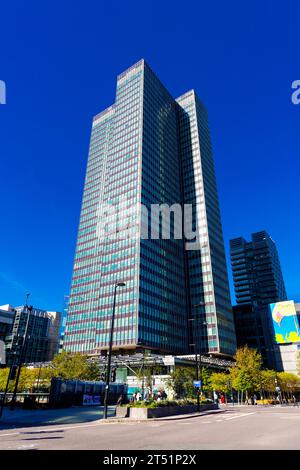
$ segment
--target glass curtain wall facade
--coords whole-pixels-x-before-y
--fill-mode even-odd
[[[58,352],[59,346],[59,329],[61,317],[60,312],[49,312],[31,307],[27,308],[23,306],[16,308],[11,330],[5,339],[7,355],[7,365],[16,364],[20,359],[27,322],[29,314],[29,318],[26,339],[24,346],[22,359],[24,363],[30,363],[51,361]]]
[[[265,305],[279,301],[286,300],[287,296],[276,245],[270,236],[266,231],[252,233],[252,238],[249,243],[242,237],[230,240],[231,261],[237,305],[250,303],[255,306],[260,305]]]
[[[198,232],[199,250],[186,251],[189,286],[189,296],[193,343],[197,351],[214,353],[233,354],[235,349],[235,334],[233,322],[227,270],[215,174],[212,150],[206,110],[194,91],[192,90],[177,99],[179,120],[179,134],[184,194],[184,204],[193,204],[193,228]]]
[[[174,239],[174,219],[170,217],[172,223],[170,229],[170,239],[162,239],[162,233],[163,223],[162,219],[157,227],[159,239],[150,238],[141,240],[140,247],[140,278],[139,301],[139,333],[138,337],[139,343],[163,351],[186,353],[188,346],[187,294],[185,282],[185,262],[184,243],[183,239]],[[142,204],[150,210],[151,204],[168,204],[171,208],[173,204],[182,204],[181,169],[177,130],[177,107],[172,97],[146,63],[144,67],[143,138],[141,200]]]
[[[191,341],[197,342],[198,350],[215,353],[232,354],[236,348],[231,311],[222,233],[206,114],[192,91],[175,101],[143,59],[117,77],[116,104],[94,117],[72,280],[64,345],[67,350],[96,354],[108,348],[115,282],[121,281],[127,284],[117,290],[113,344],[115,349],[151,349],[174,354],[189,353]],[[139,209],[141,204],[150,209],[151,204],[180,204],[195,203],[194,213],[199,223],[201,250],[186,252],[184,240],[174,238],[174,221],[171,216],[171,238],[166,240],[161,237],[163,221],[159,218],[158,237],[143,239],[141,232],[148,223]],[[112,236],[108,227],[105,236],[99,236],[97,228],[103,204],[118,204],[119,198],[126,198],[128,211],[123,209],[116,236]],[[188,321],[197,316],[207,323],[204,329],[197,321]],[[195,328],[191,339],[189,326],[193,323]],[[129,237],[122,237],[123,230],[130,233]],[[200,302],[205,306],[192,307]]]
[[[108,346],[115,282],[122,280],[127,286],[118,292],[116,307],[114,345],[129,348],[137,344],[137,322],[139,255],[139,239],[134,236],[138,223],[137,216],[130,215],[122,221],[124,230],[130,225],[132,229],[132,237],[128,239],[122,237],[122,229],[119,230],[119,239],[112,237],[108,231],[104,237],[100,237],[97,230],[99,220],[103,215],[100,209],[106,204],[117,204],[119,198],[125,196],[130,206],[137,205],[140,201],[140,175],[142,132],[142,105],[143,65],[141,61],[118,77],[115,104],[96,116],[93,121],[91,141],[85,183],[73,273],[64,343],[64,347],[75,352],[96,353]]]

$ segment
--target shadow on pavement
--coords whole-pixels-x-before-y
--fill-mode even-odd
[[[38,437],[34,438],[30,438],[20,439],[23,441],[35,441],[44,440],[48,440],[63,439],[63,436],[51,436],[49,437],[42,437],[38,438]]]
[[[0,421],[0,431],[10,429],[53,425],[53,426],[74,424],[83,423],[87,423],[103,419],[103,407],[95,407],[91,408],[83,407],[73,407],[71,408],[43,410],[27,410],[17,409],[13,411],[6,409]],[[109,407],[109,417],[115,417],[115,407]]]
[[[37,431],[23,432],[20,434],[30,435],[39,434],[43,434],[60,433],[64,433],[64,430],[56,430],[52,431]]]

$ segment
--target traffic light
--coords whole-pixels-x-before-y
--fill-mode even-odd
[[[113,369],[112,367],[111,376],[111,382],[115,382],[116,380],[116,370],[118,370],[114,367]]]
[[[15,380],[18,366],[16,365],[12,365],[14,366],[11,366],[10,372],[10,376],[9,380]]]

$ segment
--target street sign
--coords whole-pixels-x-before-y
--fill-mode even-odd
[[[91,395],[85,394],[83,396],[83,405],[86,406],[100,405],[101,404],[100,400],[100,396],[95,395]]]
[[[167,356],[163,357],[163,362],[165,366],[174,366],[175,364],[175,360],[174,356]]]
[[[199,388],[201,388],[201,380],[196,381],[195,379],[193,382],[194,387]]]

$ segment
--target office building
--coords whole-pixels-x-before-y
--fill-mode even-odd
[[[266,305],[275,302],[287,299],[287,296],[279,259],[277,249],[275,243],[266,231],[252,233],[251,242],[247,242],[243,237],[235,238],[230,241],[231,262],[234,284],[236,300],[237,304],[245,304],[250,303],[255,306],[258,305]]]
[[[6,353],[5,340],[6,336],[10,333],[13,323],[14,317],[14,312],[9,305],[3,305],[5,306],[0,306],[0,364],[6,364]]]
[[[287,296],[278,254],[275,243],[266,231],[252,233],[251,241],[247,242],[243,237],[235,238],[230,241],[231,261],[236,299],[237,305],[233,306],[234,321],[238,347],[245,345],[256,349],[261,353],[264,365],[268,367],[281,369],[275,359],[273,335],[269,317],[269,305],[277,302],[286,300]]]
[[[21,357],[22,345],[26,330],[27,320],[28,318],[28,324],[22,360],[25,363],[30,363],[51,361],[58,352],[59,346],[59,333],[61,317],[61,312],[50,312],[32,307],[21,306],[14,309],[14,317],[12,326],[5,338],[6,348],[6,354],[7,364],[10,365],[19,361]]]
[[[250,348],[257,349],[261,355],[264,366],[270,368],[276,368],[276,363],[273,350],[274,346],[273,337],[269,319],[269,305],[264,305],[256,306],[249,304],[242,304],[233,306],[233,312],[237,342],[237,347],[241,347],[248,345]]]
[[[2,305],[4,306],[0,306],[0,341],[4,341],[7,335],[11,330],[13,323],[14,317],[14,313],[13,308],[9,305]]]
[[[121,281],[127,284],[117,289],[113,346],[116,351],[138,351],[147,350],[171,354],[185,354],[191,351],[230,355],[235,352],[235,337],[213,160],[206,111],[193,90],[175,100],[145,62],[141,60],[118,76],[115,103],[94,117],[93,123],[71,287],[64,346],[67,350],[97,355],[108,349],[115,283]],[[169,239],[160,236],[166,224],[161,218],[156,231],[151,220],[151,236],[146,237],[150,232],[148,216],[153,204],[180,205],[193,204],[191,216],[196,237],[193,245],[182,237],[177,237],[175,223],[172,218]],[[104,216],[104,207],[118,203],[126,198],[126,206],[119,219],[116,234],[110,225],[99,233],[99,222]],[[146,217],[141,207],[148,209]]]

